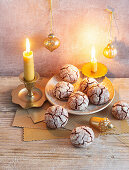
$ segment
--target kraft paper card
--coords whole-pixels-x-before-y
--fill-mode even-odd
[[[34,123],[37,123],[44,120],[44,116],[46,111],[48,107],[53,106],[47,101],[43,104],[42,108],[32,108],[27,110],[30,116]]]
[[[20,127],[33,128],[46,129],[46,124],[42,121],[41,121],[38,123],[36,123],[34,124],[28,112],[26,112],[28,111],[24,109],[20,109],[18,110],[17,110],[15,115],[14,120],[12,124],[12,126]]]
[[[29,109],[25,110],[27,109],[22,109],[22,108],[16,111],[16,112],[13,123],[12,122],[12,126],[23,127],[29,128],[33,128],[46,129],[46,125],[44,121],[44,116],[46,111],[49,106],[51,106],[51,104],[47,101],[43,104],[42,108],[35,108]]]
[[[33,141],[42,140],[57,139],[62,139],[69,138],[71,131],[67,130],[48,130],[50,129],[44,130],[38,129],[24,128],[23,139],[25,141]]]

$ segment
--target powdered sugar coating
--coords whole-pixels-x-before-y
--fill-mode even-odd
[[[63,100],[64,100],[68,99],[71,94],[74,90],[74,87],[71,83],[62,81],[60,82],[58,82],[54,88],[53,91],[53,95],[57,98]]]
[[[79,91],[76,92],[71,94],[68,100],[68,105],[69,105],[71,109],[76,110],[83,111],[87,109],[89,103],[89,99],[88,99],[87,95],[86,95],[83,93]]]
[[[115,103],[112,108],[112,113],[115,118],[121,120],[125,119],[129,119],[129,104],[123,101],[119,101]]]
[[[63,127],[67,124],[68,118],[68,113],[66,109],[61,106],[57,106],[59,105],[55,106],[52,106],[48,108],[45,114],[45,120],[48,127],[53,129]]]
[[[74,146],[79,147],[86,147],[88,146],[93,142],[94,138],[94,133],[92,129],[86,126],[82,126],[78,127],[75,127],[77,128],[73,129],[71,134],[70,137],[71,142]]]
[[[83,92],[87,94],[88,88],[89,88],[93,85],[97,85],[99,83],[93,78],[87,78],[89,77],[85,78],[81,81],[80,86],[80,90]]]
[[[70,64],[67,64],[63,66],[60,70],[60,77],[65,81],[72,83],[76,82],[80,76],[78,68]]]
[[[96,84],[98,85],[93,85],[88,89],[87,94],[89,99],[92,104],[99,105],[106,103],[109,99],[110,94],[109,93],[108,89],[104,86],[100,84]]]

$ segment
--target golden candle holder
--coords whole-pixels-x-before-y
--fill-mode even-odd
[[[19,77],[20,81],[24,83],[24,84],[19,85],[17,88],[12,91],[12,102],[16,104],[19,104],[21,107],[26,109],[34,107],[41,107],[44,102],[46,99],[45,95],[44,90],[38,83],[36,83],[39,79],[40,77],[38,73],[36,72],[35,71],[35,76],[34,80],[30,81],[26,81],[24,78],[24,73],[21,73]]]
[[[87,62],[89,63],[86,63],[83,65],[81,70],[83,75],[88,76],[86,77],[98,78],[102,77],[106,75],[108,70],[106,66],[104,64],[97,62],[97,71],[96,72],[92,72],[91,63],[92,62]]]

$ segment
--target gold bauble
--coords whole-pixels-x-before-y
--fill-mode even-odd
[[[90,120],[90,122],[91,126],[92,126],[102,132],[106,132],[105,131],[110,129],[114,127],[113,126],[108,118],[94,117],[93,116]]]
[[[60,40],[59,39],[55,37],[55,35],[51,33],[51,34],[48,35],[48,39],[47,37],[44,42],[44,46],[50,51],[52,52],[53,50],[57,49],[60,45]]]
[[[110,43],[104,48],[103,55],[108,58],[113,58],[117,55],[117,51],[115,47],[114,47],[112,43]]]

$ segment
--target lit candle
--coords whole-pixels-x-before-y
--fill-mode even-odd
[[[97,72],[97,59],[95,57],[95,49],[96,48],[92,47],[91,54],[91,71],[93,72]]]
[[[26,40],[26,51],[23,52],[24,66],[24,79],[27,81],[32,81],[34,78],[34,66],[33,53],[34,52],[30,51],[30,45],[28,37]]]

